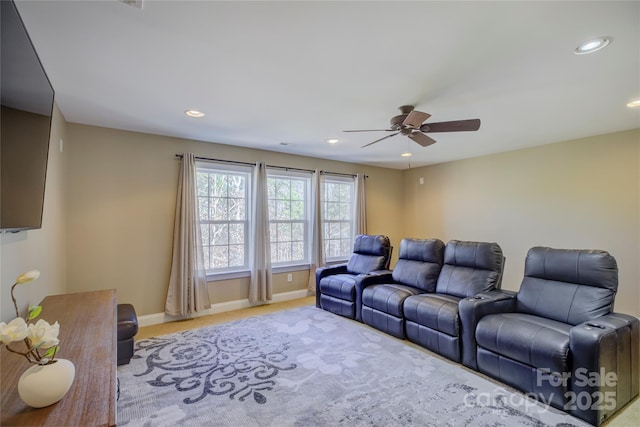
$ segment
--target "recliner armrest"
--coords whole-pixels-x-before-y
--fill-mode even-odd
[[[339,274],[343,274],[348,272],[347,267],[347,263],[340,264],[318,267],[316,270],[316,277],[318,280],[322,278],[330,275]]]
[[[392,271],[388,270],[379,270],[356,276],[355,280],[356,298],[355,304],[356,310],[356,315],[355,320],[362,322],[361,314],[362,304],[362,294],[364,289],[368,286],[376,284],[390,283],[394,283],[392,276]]]
[[[481,318],[490,314],[512,312],[516,310],[516,293],[511,291],[499,290],[491,290],[493,291],[482,292],[471,297],[462,299],[459,303],[459,313],[461,325],[462,347],[462,363],[466,366],[478,371],[477,360],[477,345],[475,335],[476,327]]]
[[[363,275],[361,276],[367,276],[366,279],[370,281],[385,280],[388,282],[394,282],[392,274],[392,270],[388,270],[384,269],[386,270],[379,270],[373,271]]]
[[[320,282],[322,278],[332,275],[339,274],[343,274],[348,272],[347,267],[347,263],[318,267],[315,272],[316,278],[316,307],[321,309],[320,294],[321,296],[320,287]]]
[[[639,393],[640,355],[640,321],[632,316],[616,313],[612,313],[572,327],[570,331],[570,348],[573,366],[570,379],[571,384],[566,411],[597,426],[620,408],[636,397]]]

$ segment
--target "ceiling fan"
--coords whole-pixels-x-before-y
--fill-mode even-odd
[[[480,126],[480,119],[461,120],[423,124],[423,122],[429,118],[430,114],[415,110],[413,106],[408,105],[399,107],[402,114],[393,117],[390,121],[391,125],[389,129],[355,130],[346,130],[342,132],[371,132],[376,131],[395,132],[392,134],[388,135],[362,146],[363,148],[399,134],[405,135],[415,142],[424,147],[425,147],[437,142],[425,133],[437,132],[476,131]]]

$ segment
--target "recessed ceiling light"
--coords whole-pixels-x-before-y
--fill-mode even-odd
[[[404,152],[406,153],[403,153],[402,152],[401,157],[411,157],[412,155],[412,153],[408,152]]]
[[[335,144],[339,142],[339,140],[335,138],[330,138],[326,139],[326,142],[331,144]]]
[[[595,52],[609,45],[611,41],[611,39],[607,37],[600,37],[594,39],[588,40],[580,44],[574,51],[575,54],[586,54]]]
[[[632,108],[640,108],[640,99],[627,103],[627,107]]]
[[[185,114],[190,117],[199,118],[205,116],[205,114],[197,110],[187,110],[186,109]]]

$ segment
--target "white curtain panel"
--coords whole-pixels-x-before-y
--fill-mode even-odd
[[[316,279],[315,272],[317,268],[325,264],[322,237],[322,218],[321,191],[324,179],[319,170],[315,170],[312,180],[311,203],[311,226],[312,230],[311,235],[310,267],[308,285],[308,291],[314,294],[316,293]]]
[[[175,216],[171,273],[165,308],[167,314],[177,316],[190,316],[199,311],[210,308],[210,301],[204,266],[197,206],[196,179],[196,160],[194,155],[186,152],[182,157],[178,186]]]
[[[250,243],[252,260],[251,265],[251,277],[249,293],[249,301],[253,304],[265,303],[272,300],[272,278],[270,248],[269,221],[268,214],[268,196],[266,164],[260,163],[254,167],[254,187],[252,208],[253,210],[253,220],[251,224]]]
[[[366,175],[358,173],[356,177],[356,181],[355,190],[356,194],[355,197],[356,201],[355,210],[355,234],[367,234],[366,205],[365,176]]]

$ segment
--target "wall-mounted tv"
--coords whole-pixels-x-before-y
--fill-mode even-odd
[[[0,72],[1,109],[0,116],[0,228],[3,231],[16,231],[41,228],[51,125],[54,97],[54,91],[35,50],[14,2],[2,0],[0,14],[0,41],[1,45]]]

